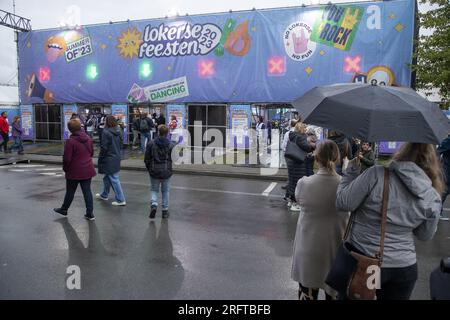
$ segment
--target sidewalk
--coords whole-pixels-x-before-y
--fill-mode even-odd
[[[273,168],[270,173],[276,173],[269,175],[262,175],[260,170],[266,170],[271,168],[261,168],[254,165],[247,166],[243,165],[223,164],[187,164],[175,165],[174,163],[173,169],[174,173],[196,175],[225,177],[232,178],[240,178],[255,179],[269,181],[281,181],[285,182],[287,179],[287,169],[283,168]],[[41,163],[58,165],[62,165],[62,161],[63,147],[62,143],[37,143],[35,144],[29,144],[25,145],[25,155],[16,159],[25,158],[34,163]],[[128,149],[124,149],[123,158],[121,165],[122,170],[146,171],[145,165],[143,159],[143,154]],[[94,164],[97,165],[98,150],[94,151]]]

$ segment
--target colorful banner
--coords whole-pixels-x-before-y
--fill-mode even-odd
[[[78,112],[78,110],[77,105],[64,105],[63,107],[64,127],[64,140],[65,140],[69,139],[71,134],[68,128],[68,123],[74,113],[77,114]]]
[[[77,30],[59,29],[25,32],[19,34],[19,59],[20,99],[23,104],[48,102],[68,103],[118,103],[160,101],[176,103],[290,103],[313,87],[336,83],[361,82],[410,86],[413,41],[415,2],[410,0],[394,0],[268,9],[201,15],[194,15],[85,26]]]
[[[363,7],[356,5],[337,5],[331,4],[322,9],[322,15],[317,19],[313,29],[312,34],[310,39],[315,42],[324,44],[331,47],[346,51],[350,50],[358,29],[364,11]]]
[[[229,128],[231,131],[228,137],[229,139],[229,148],[238,149],[246,149],[250,148],[249,130],[251,127],[251,117],[252,117],[250,105],[230,105],[230,111]]]
[[[128,144],[128,129],[129,131],[128,124],[128,120],[127,122],[128,116],[128,106],[126,105],[112,105],[111,110],[112,110],[111,114],[116,117],[117,120],[123,131],[123,142],[124,144]]]
[[[175,116],[177,120],[177,127],[175,130],[171,130],[171,140],[179,144],[186,144],[188,139],[186,127],[186,106],[182,104],[168,104],[166,107],[166,120],[168,125],[171,120],[172,116]]]
[[[20,108],[21,121],[22,133],[22,138],[25,140],[34,140],[34,118],[33,109],[32,105],[21,105]]]

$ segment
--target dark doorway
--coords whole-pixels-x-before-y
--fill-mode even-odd
[[[194,123],[196,121],[201,121],[201,125],[199,125],[197,130],[201,129],[202,135],[202,139],[207,129],[215,129],[219,130],[222,134],[222,139],[221,143],[224,148],[226,145],[226,122],[227,110],[226,105],[220,104],[213,104],[209,105],[188,105],[188,128],[191,138],[191,147],[205,147],[213,141],[213,137],[206,136],[206,141],[202,141],[200,145],[194,138],[194,130],[196,127]]]
[[[53,140],[58,141],[62,139],[61,109],[61,105],[47,104],[49,105],[35,105],[34,110],[35,115],[36,135],[36,140]]]

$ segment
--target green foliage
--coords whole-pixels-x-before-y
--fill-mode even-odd
[[[418,13],[421,31],[427,29],[425,33],[420,36],[415,54],[417,58],[417,65],[412,66],[416,72],[417,78],[416,88],[424,90],[427,94],[431,94],[432,89],[438,89],[443,101],[445,108],[449,107],[450,97],[450,0],[420,0],[420,3],[432,5],[431,10],[422,13]]]

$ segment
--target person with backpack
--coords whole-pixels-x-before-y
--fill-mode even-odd
[[[147,113],[145,113],[141,116],[139,124],[139,131],[141,139],[141,151],[144,152],[147,144],[151,139],[151,130],[154,126],[154,125],[153,121],[149,118]]]
[[[168,139],[169,128],[165,125],[160,125],[158,128],[158,137],[148,142],[145,155],[145,164],[150,176],[151,186],[151,206],[149,218],[154,219],[157,211],[158,203],[158,195],[160,187],[162,192],[162,218],[165,219],[169,217],[169,206],[170,184],[170,179],[172,175],[172,161],[171,154],[174,147],[176,144]]]

